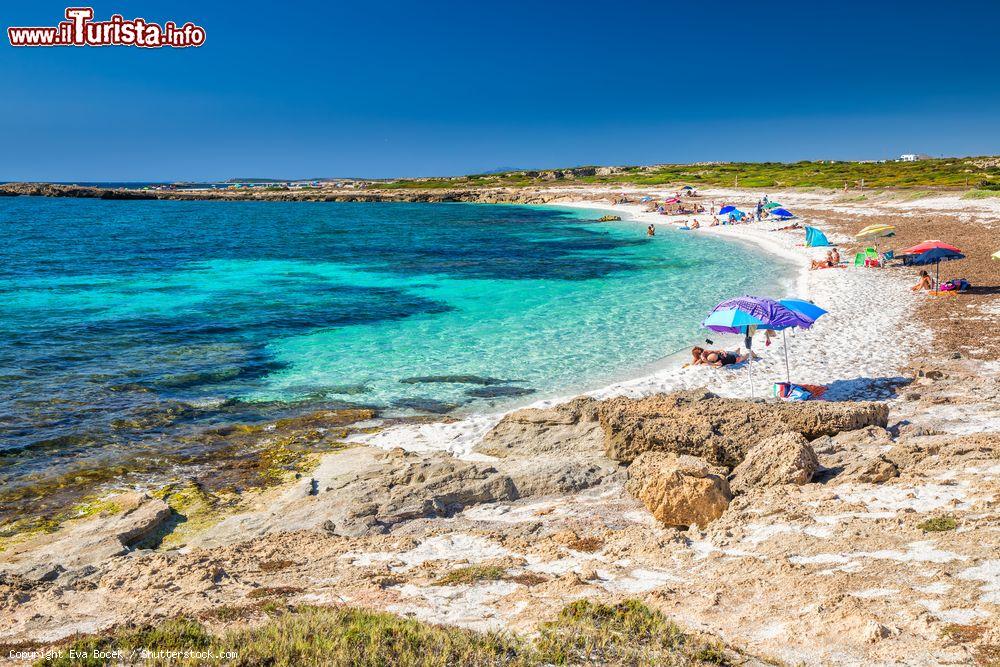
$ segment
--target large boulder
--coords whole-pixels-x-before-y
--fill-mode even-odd
[[[667,526],[686,527],[695,524],[703,528],[724,513],[732,497],[725,475],[725,471],[710,465],[702,459],[693,456],[656,452],[646,452],[637,457],[629,467],[625,488],[632,495],[643,502],[656,519]]]
[[[599,404],[598,414],[605,437],[605,450],[608,458],[629,463],[644,451],[660,451],[699,456],[714,464],[733,468],[744,459],[753,445],[767,438],[787,433],[799,433],[808,440],[874,425],[885,427],[888,420],[888,406],[882,403],[862,402],[822,402],[771,403],[721,398],[704,390],[694,390],[634,399],[622,397],[609,399]]]
[[[820,466],[816,455],[806,438],[799,433],[791,432],[771,437],[752,448],[744,460],[734,469],[730,484],[733,493],[744,493],[752,488],[788,484],[802,485],[809,482]]]

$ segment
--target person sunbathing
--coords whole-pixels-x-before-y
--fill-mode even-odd
[[[841,258],[839,252],[837,248],[833,248],[829,255],[831,261],[834,266],[840,264]]]
[[[922,270],[919,275],[919,280],[917,284],[911,287],[911,291],[917,292],[918,291],[925,290],[930,291],[933,287],[933,282],[926,270]]]
[[[811,270],[818,269],[831,268],[836,265],[833,260],[833,253],[829,250],[823,260],[812,260],[810,268]]]
[[[703,363],[715,367],[720,367],[742,363],[748,359],[748,355],[741,355],[736,351],[730,352],[723,350],[712,350],[703,352]]]
[[[694,346],[691,351],[692,356],[692,360],[682,366],[684,367],[702,365],[705,363],[703,356],[705,351],[702,347]]]
[[[695,218],[690,224],[690,229],[699,229],[700,227],[700,223]]]

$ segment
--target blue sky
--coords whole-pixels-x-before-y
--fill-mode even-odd
[[[198,49],[76,48],[14,49],[4,37],[0,49],[0,127],[4,127],[0,179],[69,181],[217,179],[241,176],[277,177],[451,175],[500,168],[669,162],[879,158],[910,151],[944,156],[1000,153],[1000,86],[996,86],[1000,3],[992,2],[747,2],[469,2],[136,2],[119,0],[94,4],[97,20],[117,13],[160,23],[193,21],[207,29],[207,43]],[[1,27],[57,24],[67,4],[37,0],[3,3]]]

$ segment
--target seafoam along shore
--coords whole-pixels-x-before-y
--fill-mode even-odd
[[[786,296],[812,300],[830,312],[807,331],[792,331],[786,338],[793,382],[827,385],[829,399],[884,399],[892,395],[891,387],[908,360],[924,351],[932,333],[912,316],[919,301],[908,289],[908,276],[896,272],[847,268],[810,271],[810,260],[817,257],[816,250],[804,247],[803,233],[798,230],[776,231],[788,222],[763,222],[750,224],[699,228],[682,233],[715,235],[728,241],[749,244],[796,266],[795,274],[789,277],[776,268],[774,278],[787,292]],[[704,387],[723,397],[750,397],[749,371],[745,366],[738,368],[683,367],[689,356],[681,354],[664,359],[641,377],[627,378],[586,394],[601,399],[621,395],[638,397],[681,389]],[[357,436],[357,441],[373,446],[420,451],[444,450],[462,458],[477,458],[471,448],[505,413],[471,415],[456,422],[400,425],[369,436]],[[581,198],[551,203],[557,206],[616,213],[624,219],[619,224],[636,226],[639,234],[647,224],[678,227],[695,216],[648,213],[642,204],[612,204],[609,194],[594,190],[588,199]],[[757,397],[770,395],[772,383],[785,380],[784,342],[779,336],[766,348],[762,332],[755,339],[754,350],[761,358],[753,363],[753,386]],[[697,200],[706,205],[714,200],[749,208],[748,194],[707,191]],[[742,344],[742,337],[711,333],[711,338],[717,345],[734,350]],[[549,407],[573,398],[569,396],[533,402],[529,407]],[[824,224],[807,218],[799,220],[801,225]],[[832,244],[849,240],[830,233]],[[703,226],[711,218],[702,213]]]

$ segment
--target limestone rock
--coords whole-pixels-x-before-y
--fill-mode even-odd
[[[531,408],[519,410],[507,415],[485,435],[475,450],[479,453],[500,457],[516,456],[521,458],[534,455],[558,453],[562,454],[585,453],[602,450],[604,437],[600,425],[597,412],[598,402],[590,398],[580,398],[548,409]]]
[[[731,488],[734,493],[744,493],[752,488],[785,484],[803,485],[809,482],[819,467],[817,456],[806,439],[800,433],[790,432],[768,438],[750,450],[746,458],[732,471]]]
[[[0,570],[18,574],[38,581],[50,581],[59,577],[62,572],[102,562],[110,558],[128,553],[129,548],[151,535],[171,516],[171,510],[165,502],[137,493],[126,493],[108,499],[109,510],[96,517],[67,522],[54,534],[41,536],[13,546],[0,556]]]
[[[426,456],[398,451],[390,454],[384,463],[338,480],[337,486],[326,488],[328,495],[348,501],[336,503],[326,522],[335,534],[350,536],[386,532],[399,523],[418,518],[450,516],[470,505],[516,499],[517,493],[513,481],[490,465],[462,461],[445,454]]]
[[[703,528],[726,511],[732,496],[724,475],[725,471],[712,466],[702,459],[696,457],[658,452],[647,452],[642,454],[629,466],[626,490],[635,497],[643,502],[656,519],[665,525],[685,527],[695,524]]]
[[[740,463],[753,445],[769,437],[785,433],[799,433],[809,440],[874,425],[885,427],[888,420],[888,406],[882,403],[860,402],[841,402],[769,403],[720,398],[705,390],[692,390],[637,399],[621,397],[600,402],[598,413],[605,436],[606,455],[613,460],[629,462],[645,451],[662,451],[699,456],[713,464],[734,467]]]

